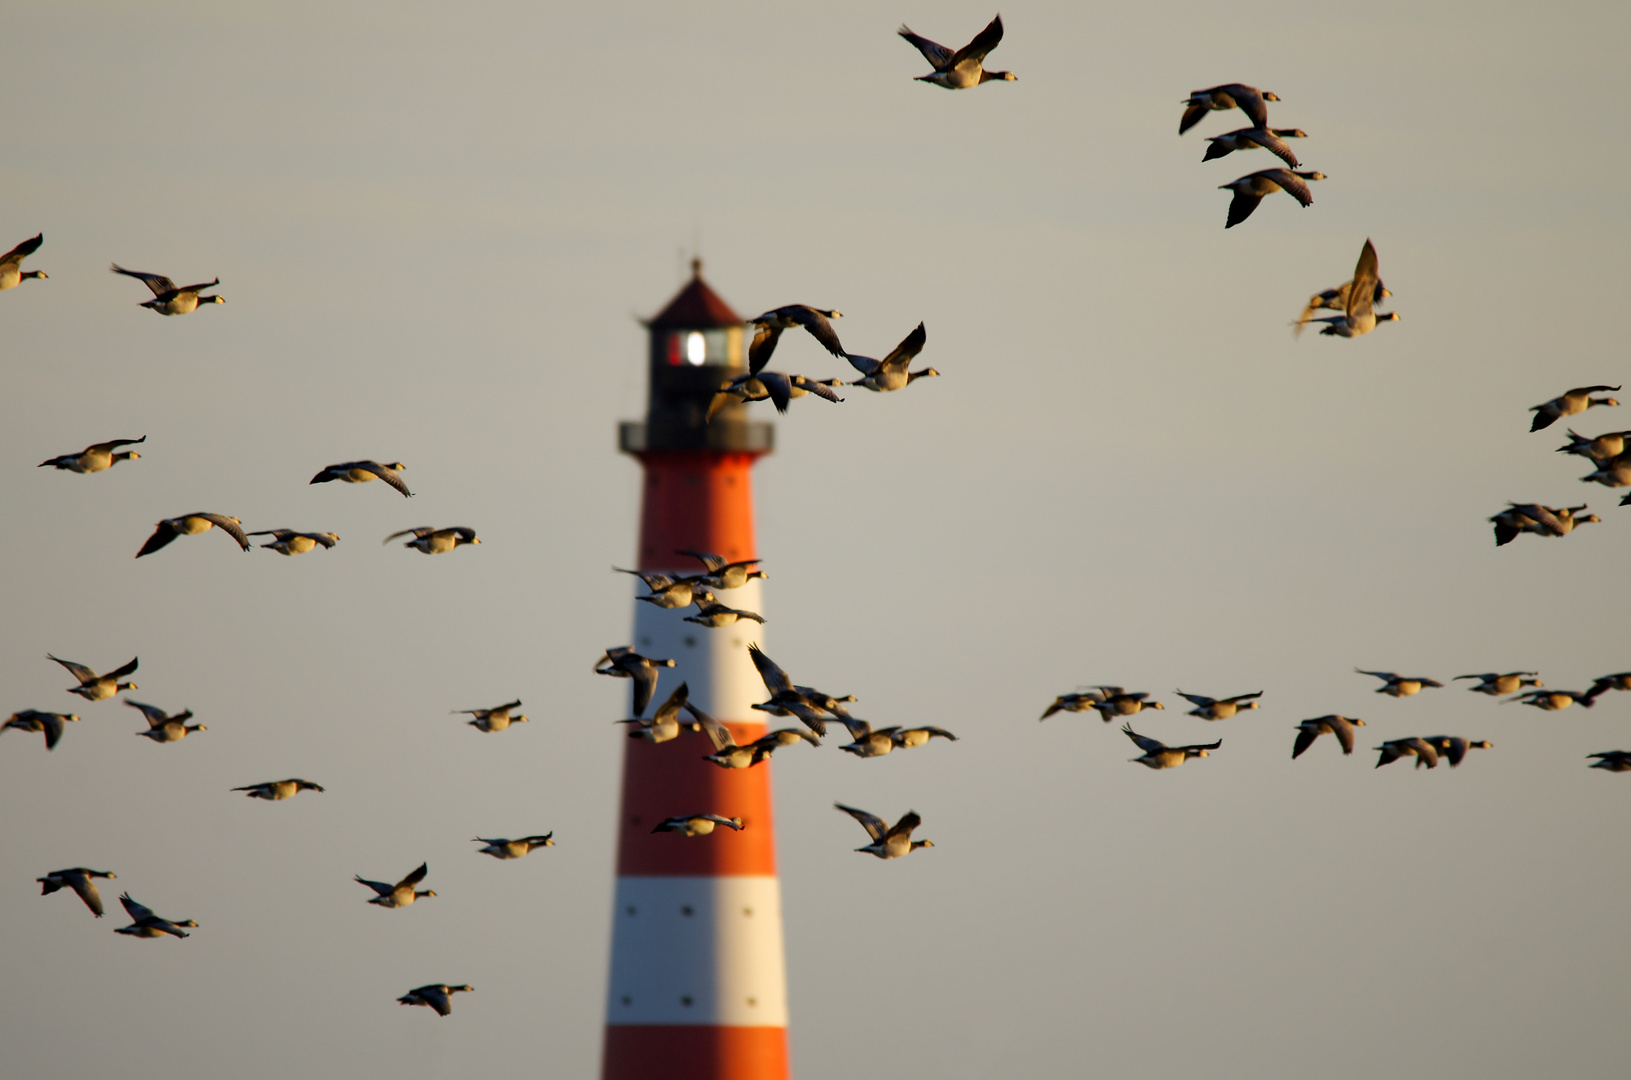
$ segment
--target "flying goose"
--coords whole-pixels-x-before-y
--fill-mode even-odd
[[[190,709],[174,715],[166,714],[164,710],[157,707],[136,702],[127,698],[123,703],[141,711],[150,726],[147,730],[134,733],[158,743],[178,742],[192,732],[208,730],[204,725],[186,725],[185,721],[194,715]]]
[[[99,675],[84,665],[58,658],[48,653],[48,658],[60,664],[79,680],[80,685],[67,690],[90,701],[106,700],[121,691],[138,689],[134,683],[119,683],[119,679],[137,670],[139,658],[134,658],[126,664],[104,675]]]
[[[654,660],[634,652],[632,647],[609,647],[596,662],[593,669],[595,673],[615,677],[632,679],[633,689],[633,714],[638,717],[643,714],[653,695],[659,679],[658,667],[672,668],[677,663],[672,659]]]
[[[271,535],[275,539],[271,542],[259,546],[263,548],[271,549],[285,556],[293,556],[308,552],[319,546],[327,549],[333,547],[340,538],[335,533],[307,533],[284,529],[249,531],[245,536]]]
[[[1239,84],[1225,84],[1207,89],[1194,91],[1183,103],[1186,107],[1180,122],[1179,135],[1183,134],[1195,126],[1209,111],[1239,108],[1251,122],[1253,129],[1266,129],[1268,125],[1266,102],[1281,100],[1273,92],[1261,92],[1257,88]]]
[[[450,995],[459,992],[473,992],[473,987],[467,984],[454,986],[443,984],[430,984],[409,991],[397,999],[399,1004],[426,1006],[431,1008],[440,1016],[445,1017],[451,1013]]]
[[[1297,726],[1299,733],[1294,744],[1292,758],[1295,759],[1305,752],[1323,734],[1333,734],[1340,744],[1344,755],[1351,755],[1354,749],[1355,727],[1366,725],[1362,719],[1331,715],[1303,720]]]
[[[518,859],[541,847],[555,846],[551,833],[514,839],[501,839],[475,838],[474,842],[486,845],[477,852],[503,860]]]
[[[410,905],[419,897],[433,897],[437,895],[434,891],[426,890],[415,891],[414,886],[424,879],[428,872],[428,861],[420,866],[394,885],[365,879],[355,875],[355,880],[371,888],[377,895],[366,902],[386,908],[398,908]]]
[[[1471,748],[1492,748],[1492,743],[1486,740],[1470,741],[1461,737],[1441,736],[1428,737],[1424,741],[1430,745],[1441,758],[1447,758],[1452,768],[1458,766]]]
[[[224,304],[224,298],[218,295],[200,296],[201,291],[218,285],[221,281],[218,277],[212,281],[178,288],[170,278],[161,275],[124,269],[115,263],[111,265],[112,272],[140,279],[154,293],[154,299],[140,305],[162,315],[169,316],[188,314],[196,310],[200,304]]]
[[[1016,81],[1017,77],[1008,71],[988,71],[983,68],[983,60],[1003,39],[1003,26],[1000,13],[972,40],[956,52],[914,33],[904,23],[897,32],[917,49],[934,69],[929,75],[914,77],[915,81],[924,81],[948,89],[966,89],[991,81]]]
[[[184,939],[189,936],[181,927],[195,928],[199,925],[194,919],[170,920],[159,917],[149,908],[133,900],[127,893],[121,895],[120,900],[128,915],[133,921],[131,925],[114,929],[116,933],[145,938],[158,938],[167,934]]]
[[[697,576],[694,580],[711,588],[726,590],[740,587],[754,579],[768,580],[768,574],[754,567],[763,560],[756,558],[729,562],[721,555],[682,548],[675,553],[694,557],[704,564],[706,573]]]
[[[1379,315],[1374,311],[1374,297],[1381,287],[1377,254],[1371,240],[1366,239],[1351,280],[1343,316],[1309,320],[1326,324],[1321,331],[1322,336],[1340,336],[1350,338],[1362,336],[1373,330],[1379,321],[1399,321],[1398,313]]]
[[[820,745],[813,735],[793,729],[779,729],[745,745],[738,745],[730,731],[726,726],[687,702],[685,708],[696,720],[716,751],[704,758],[723,768],[746,769],[767,760],[776,749],[802,741],[815,745]]]
[[[1604,691],[1595,686],[1590,690],[1584,692],[1550,689],[1541,689],[1531,690],[1505,700],[1502,705],[1516,702],[1548,711],[1556,711],[1567,708],[1577,703],[1586,708],[1593,707],[1595,698]]]
[[[635,598],[663,609],[674,609],[688,606],[696,600],[698,579],[689,577],[673,577],[664,574],[619,568],[613,566],[614,571],[633,575],[640,578],[650,591],[648,595]]]
[[[419,527],[398,531],[386,537],[383,543],[388,543],[397,537],[412,534],[416,539],[404,543],[404,547],[417,549],[420,553],[435,554],[449,552],[461,545],[482,543],[472,528],[460,526],[438,529],[431,527]]]
[[[1083,692],[1070,693],[1058,696],[1038,719],[1044,721],[1050,716],[1062,711],[1076,713],[1096,708],[1106,700],[1107,696],[1103,691],[1094,689]]]
[[[1631,486],[1631,454],[1623,453],[1615,457],[1596,462],[1597,468],[1589,474],[1581,478],[1581,482],[1597,482],[1606,487],[1615,488]]]
[[[1114,717],[1134,715],[1146,708],[1165,709],[1161,702],[1145,700],[1149,697],[1148,692],[1128,692],[1119,686],[1100,685],[1095,688],[1103,693],[1103,697],[1091,706],[1099,711],[1102,720],[1108,724]]]
[[[860,758],[869,758],[886,755],[896,748],[895,735],[901,730],[898,725],[874,730],[867,721],[853,718],[845,722],[852,738],[851,743],[840,746],[841,750],[851,753]]]
[[[1398,698],[1415,695],[1425,688],[1442,688],[1443,684],[1435,680],[1424,677],[1407,677],[1388,672],[1371,671],[1355,668],[1355,672],[1379,678],[1385,684],[1376,689],[1375,693],[1381,693]]]
[[[749,374],[757,374],[765,368],[783,331],[797,327],[804,327],[833,357],[844,358],[846,354],[829,320],[842,317],[837,310],[819,309],[803,304],[793,304],[774,309],[748,321],[756,330],[749,351]]]
[[[770,371],[761,371],[738,376],[722,383],[711,401],[704,420],[709,423],[720,410],[736,401],[744,403],[771,400],[779,414],[785,414],[792,399],[812,394],[836,403],[844,401],[832,388],[844,385],[840,379],[817,380],[801,375]]]
[[[864,376],[848,385],[864,387],[875,392],[889,392],[902,389],[920,377],[937,377],[939,372],[931,367],[908,373],[907,368],[922,350],[926,341],[926,327],[921,321],[915,329],[881,360],[846,353],[848,361]]]
[[[41,247],[43,243],[43,232],[34,238],[23,241],[0,258],[0,292],[15,287],[23,280],[30,279],[47,280],[49,275],[42,271],[34,271],[22,272],[20,268],[23,260]]]
[[[655,826],[651,832],[673,832],[689,837],[706,836],[712,834],[718,825],[739,831],[745,827],[741,817],[728,818],[714,813],[699,814],[675,816],[667,818]]]
[[[1631,672],[1624,672],[1599,677],[1593,680],[1592,692],[1594,697],[1608,690],[1626,691],[1631,689]]]
[[[517,699],[509,703],[495,707],[451,711],[451,715],[468,715],[474,718],[466,723],[485,733],[492,733],[504,731],[513,723],[529,722],[525,715],[510,716],[510,710],[521,707],[521,701]]]
[[[161,520],[135,557],[139,558],[162,549],[179,536],[198,534],[217,527],[237,541],[244,552],[251,551],[251,545],[241,527],[240,519],[211,513],[194,513],[170,519]]]
[[[1419,769],[1424,766],[1430,769],[1436,768],[1438,763],[1438,752],[1429,742],[1418,737],[1411,737],[1387,741],[1374,749],[1381,751],[1376,768],[1389,764],[1403,756],[1412,755],[1416,756],[1415,767]]]
[[[1631,771],[1631,751],[1615,750],[1616,751],[1601,752],[1588,755],[1588,760],[1594,758],[1598,759],[1589,767],[1603,769],[1616,772]]]
[[[754,643],[750,642],[748,648],[750,656],[770,696],[769,701],[752,704],[752,708],[781,716],[794,716],[806,725],[818,736],[825,737],[825,720],[819,707],[813,705],[791,681],[789,676]]]
[[[1558,448],[1557,452],[1584,456],[1599,461],[1615,458],[1624,453],[1631,438],[1631,431],[1608,432],[1592,438],[1581,436],[1571,428],[1568,432],[1570,443]]]
[[[696,615],[685,617],[683,621],[697,624],[712,628],[720,628],[732,625],[740,620],[749,620],[762,624],[766,621],[761,616],[755,613],[729,607],[713,601],[710,596],[707,603],[699,603],[699,609]]]
[[[1471,679],[1479,680],[1479,684],[1468,688],[1470,691],[1482,693],[1492,697],[1516,693],[1524,687],[1543,687],[1543,683],[1537,678],[1529,678],[1539,673],[1531,671],[1522,671],[1502,674],[1498,673],[1471,674],[1456,676],[1454,680]]]
[[[629,737],[659,743],[670,741],[678,737],[683,726],[695,730],[696,724],[689,722],[682,723],[679,719],[680,711],[688,706],[688,684],[683,681],[655,711],[649,720],[633,719],[618,721],[618,723],[636,725],[635,729],[629,732]]]
[[[1209,756],[1210,751],[1221,748],[1221,739],[1209,744],[1202,744],[1174,747],[1169,747],[1155,739],[1139,735],[1132,730],[1129,723],[1124,723],[1122,730],[1143,752],[1141,756],[1130,760],[1144,765],[1153,770],[1176,768],[1191,758]]]
[[[1521,532],[1536,532],[1542,535],[1563,535],[1565,530],[1555,513],[1550,509],[1537,504],[1518,504],[1509,502],[1507,509],[1488,519],[1494,526],[1494,533],[1497,547],[1512,542]]]
[[[1194,695],[1179,691],[1174,691],[1197,707],[1187,714],[1211,721],[1230,719],[1241,710],[1260,708],[1257,700],[1263,692],[1255,692],[1222,699],[1215,699],[1201,695]]]
[[[911,832],[921,824],[921,817],[914,811],[907,811],[892,828],[883,819],[863,810],[835,803],[835,807],[855,818],[863,827],[873,842],[855,850],[873,855],[881,860],[904,856],[920,848],[933,847],[931,840],[911,841]]]
[[[242,791],[247,793],[246,797],[272,801],[278,801],[290,798],[302,791],[309,790],[319,792],[327,791],[320,785],[300,778],[292,778],[283,780],[262,783],[229,789],[233,792]]]
[[[76,893],[96,918],[102,918],[104,914],[103,903],[93,878],[115,879],[117,874],[80,867],[50,872],[47,876],[36,879],[42,886],[41,895],[49,895],[64,888],[70,888]]]
[[[1313,318],[1313,312],[1320,310],[1332,310],[1346,312],[1348,308],[1348,299],[1353,283],[1351,279],[1337,287],[1314,294],[1309,300],[1299,317],[1292,325],[1295,338],[1299,337],[1304,328]],[[1378,277],[1372,295],[1373,305],[1393,295]]]
[[[138,439],[117,439],[90,445],[78,454],[67,454],[41,462],[38,467],[52,466],[59,470],[65,470],[83,474],[101,472],[121,461],[140,459],[140,454],[134,451],[113,452],[117,447],[145,443],[146,435]]]
[[[1259,127],[1246,127],[1208,138],[1209,145],[1203,157],[1204,162],[1224,157],[1233,152],[1261,148],[1265,149],[1280,158],[1292,169],[1300,167],[1301,163],[1284,139],[1291,138],[1304,138],[1307,134],[1300,129],[1270,129]]]
[[[79,721],[78,715],[56,713],[30,709],[13,713],[0,727],[0,733],[7,729],[13,728],[23,731],[43,733],[47,750],[53,750],[61,739],[65,728],[65,722]]]
[[[1326,179],[1325,174],[1315,171],[1291,170],[1272,168],[1244,176],[1219,187],[1234,192],[1227,216],[1226,229],[1241,223],[1251,216],[1263,198],[1276,192],[1283,191],[1294,198],[1305,208],[1313,201],[1306,181]]]
[[[401,461],[385,464],[367,460],[338,463],[328,466],[314,476],[309,483],[314,484],[342,481],[349,483],[365,483],[377,478],[383,480],[406,497],[412,497],[411,492],[398,473],[406,467]]]
[[[1529,431],[1534,432],[1548,427],[1561,417],[1578,414],[1593,406],[1618,406],[1620,402],[1610,397],[1591,397],[1594,392],[1621,390],[1620,386],[1595,385],[1573,389],[1560,396],[1529,409],[1536,413]]]

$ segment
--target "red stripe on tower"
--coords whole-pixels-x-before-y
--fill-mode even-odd
[[[665,744],[628,740],[623,765],[612,950],[602,1080],[785,1080],[788,1074],[786,986],[769,762],[744,770],[722,769],[703,758],[712,748],[701,734],[687,732]],[[709,401],[721,383],[745,370],[743,321],[705,284],[695,261],[693,279],[649,326],[650,391],[646,421],[621,424],[620,448],[638,457],[645,469],[638,560],[641,570],[695,572],[702,569],[680,549],[717,553],[732,561],[755,557],[751,466],[772,447],[770,424],[748,422],[738,404],[705,421]],[[750,706],[765,695],[745,646],[763,640],[760,625],[746,620],[716,630],[682,621],[693,609],[667,610],[636,602],[634,648],[646,656],[675,659],[677,667],[661,676],[656,702],[685,680],[696,706],[728,725],[740,743],[757,737],[767,728]],[[742,818],[745,828],[689,838],[650,830],[666,817],[697,813]],[[758,579],[718,596],[731,607],[760,613],[761,590]]]

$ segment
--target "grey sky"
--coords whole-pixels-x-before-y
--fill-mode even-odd
[[[0,250],[43,229],[42,281],[0,294],[1,706],[79,711],[55,753],[15,731],[0,738],[1,1041],[8,1075],[233,1075],[591,1076],[599,1063],[623,685],[588,673],[601,648],[628,641],[636,505],[639,467],[615,453],[615,425],[644,407],[642,316],[666,302],[697,239],[714,288],[744,315],[794,300],[839,308],[847,346],[878,356],[924,319],[937,378],[901,394],[796,403],[756,476],[768,651],[799,680],[855,695],[875,723],[941,723],[964,740],[865,763],[828,749],[776,759],[795,1072],[801,1076],[1620,1076],[1624,1067],[1627,778],[1586,770],[1585,753],[1631,746],[1631,694],[1550,715],[1447,688],[1394,702],[1354,665],[1435,675],[1532,667],[1560,688],[1631,667],[1623,560],[1631,513],[1557,448],[1569,422],[1530,436],[1526,408],[1578,384],[1624,382],[1628,144],[1621,115],[1631,13],[1614,4],[1004,5],[1007,37],[991,61],[1020,80],[955,94],[910,81],[926,68],[894,26],[960,45],[989,20],[989,6],[745,5],[11,5],[0,13],[6,155]],[[1256,153],[1201,164],[1205,138],[1241,125],[1229,112],[1175,136],[1187,91],[1238,79],[1279,93],[1271,121],[1307,130],[1298,155],[1327,174],[1306,211],[1280,195],[1226,234],[1224,182],[1275,163]],[[1166,742],[1225,741],[1213,757],[1161,775],[1127,764],[1133,745],[1092,716],[1034,720],[1053,695],[1100,680],[1152,691],[1169,705],[1136,725]],[[1404,321],[1358,341],[1292,340],[1287,325],[1309,293],[1345,280],[1367,235]],[[136,710],[73,698],[47,651],[105,669],[140,654],[137,700],[195,711],[210,730],[171,747],[135,741]],[[134,562],[155,520],[199,509],[342,536],[339,547],[286,560],[205,534]],[[1508,500],[1591,504],[1605,523],[1495,549],[1485,519]],[[834,798],[892,817],[916,808],[935,849],[892,864],[853,855],[859,833]],[[221,282],[227,305],[159,320],[106,264]],[[1446,732],[1496,743],[1456,770],[1371,769],[1381,739]],[[148,435],[141,460],[89,478],[32,467],[96,440]],[[358,457],[406,461],[411,503],[382,486],[306,485],[323,464]],[[102,922],[31,879],[70,864],[115,869]],[[163,914],[203,924],[187,942],[115,938],[120,887]],[[1294,723],[1333,710],[1369,721],[1350,760],[1326,743],[1289,762]],[[429,560],[378,539],[414,524],[475,526],[484,545]],[[351,875],[394,880],[427,859],[435,901],[382,913]],[[1183,716],[1172,688],[1221,695],[1264,689],[1263,709],[1216,725]],[[507,865],[477,855],[468,838],[555,831],[559,846]],[[518,696],[533,722],[485,737],[447,713]],[[391,999],[433,979],[475,985],[444,1022]],[[277,806],[226,789],[293,774],[330,788]],[[818,378],[845,374],[809,339],[786,338],[777,364]],[[1624,408],[1572,418],[1584,434],[1631,426]]]

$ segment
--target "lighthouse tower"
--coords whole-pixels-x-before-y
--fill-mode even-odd
[[[623,759],[613,934],[602,1072],[603,1080],[784,1080],[788,1076],[786,983],[769,761],[748,769],[722,769],[703,758],[713,750],[704,735],[687,731],[668,743],[627,740]],[[646,420],[620,424],[619,449],[638,458],[644,469],[638,560],[641,571],[697,573],[704,568],[679,549],[716,553],[732,561],[756,557],[750,472],[758,456],[772,451],[772,426],[746,420],[744,405],[734,404],[706,423],[707,404],[721,383],[747,368],[743,320],[704,283],[698,259],[690,282],[649,323],[649,394]],[[666,610],[635,602],[633,649],[647,657],[676,660],[675,670],[662,672],[651,709],[684,680],[691,703],[727,725],[740,745],[766,733],[765,715],[750,708],[766,695],[746,646],[763,640],[760,625],[746,620],[717,630],[682,621],[693,609]],[[651,832],[666,817],[698,813],[742,818],[742,831],[719,828],[706,837]],[[759,578],[717,596],[721,604],[762,613]]]

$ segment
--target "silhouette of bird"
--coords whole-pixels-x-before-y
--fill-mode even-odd
[[[973,39],[960,49],[954,51],[916,34],[903,24],[897,33],[918,49],[934,69],[929,75],[915,77],[915,81],[924,81],[948,89],[965,89],[991,81],[1015,81],[1017,77],[1008,71],[988,71],[983,68],[983,59],[1001,43],[1004,30],[1000,13]]]

